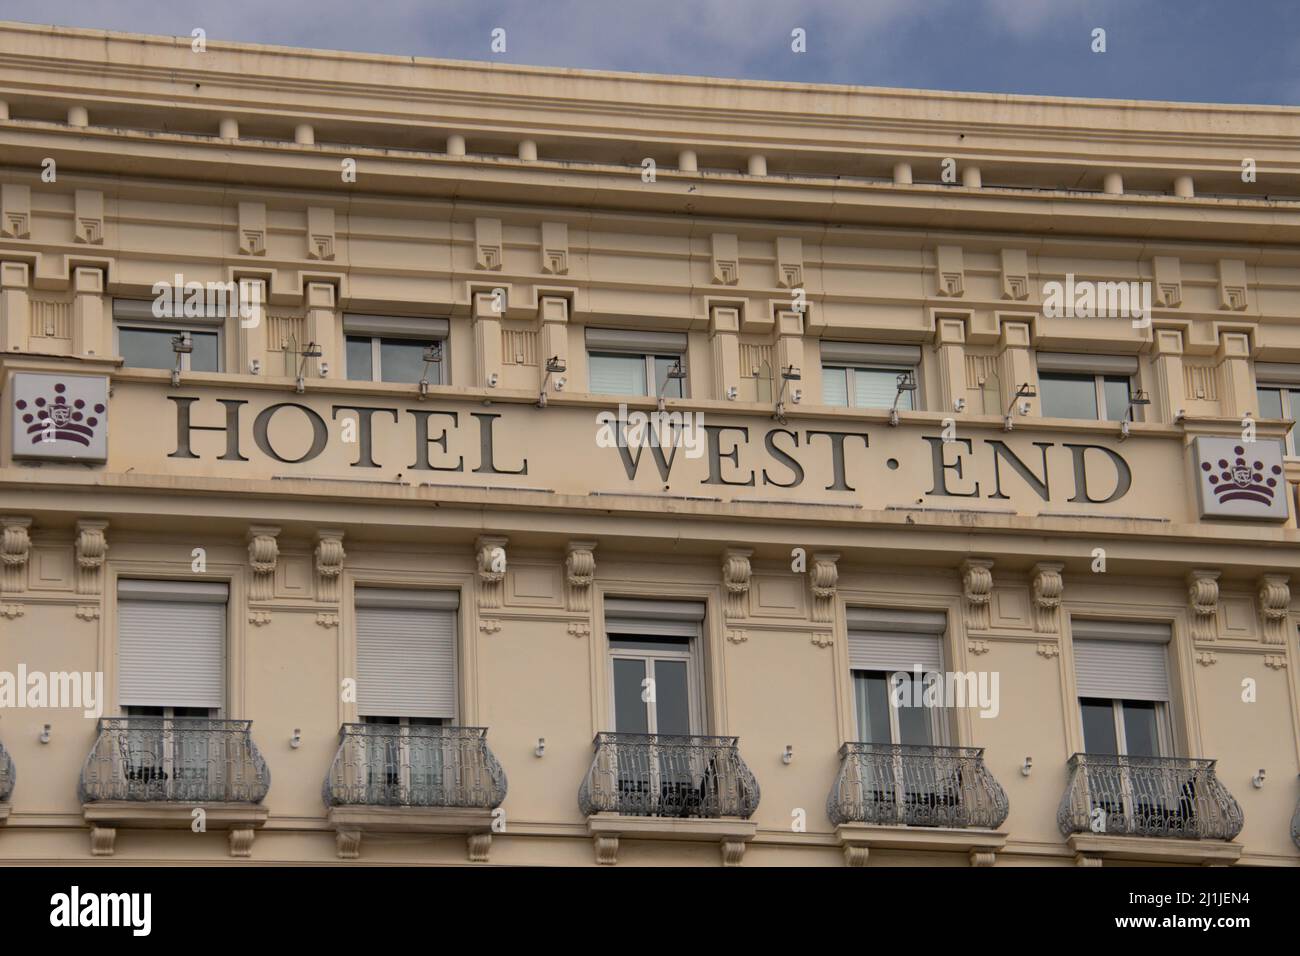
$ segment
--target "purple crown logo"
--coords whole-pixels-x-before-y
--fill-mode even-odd
[[[1263,462],[1258,461],[1250,462],[1244,457],[1245,452],[1241,444],[1233,447],[1234,460],[1230,463],[1221,457],[1217,462],[1218,473],[1213,473],[1216,466],[1210,462],[1202,462],[1201,469],[1208,474],[1208,480],[1218,501],[1222,503],[1237,500],[1248,501],[1268,506],[1273,503],[1278,478],[1282,473],[1282,468],[1274,464],[1269,470],[1271,477],[1265,478]]]
[[[24,413],[22,417],[31,445],[53,440],[69,441],[88,447],[100,420],[99,416],[105,412],[105,405],[97,403],[88,410],[86,400],[78,399],[69,404],[66,394],[67,386],[60,382],[54,386],[55,395],[51,398],[39,397],[29,404],[26,400],[18,400],[14,406]]]

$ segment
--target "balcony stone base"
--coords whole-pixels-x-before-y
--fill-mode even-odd
[[[756,836],[757,826],[754,822],[733,817],[710,819],[630,816],[601,812],[587,818],[588,833],[593,837],[596,863],[602,865],[616,865],[620,838],[704,842],[715,842],[719,843],[722,866],[738,866],[743,858],[746,845]]]
[[[1008,834],[986,829],[890,826],[855,823],[846,823],[836,827],[836,836],[844,852],[846,864],[853,867],[866,866],[871,849],[900,849],[916,851],[959,852],[968,854],[972,866],[993,866],[997,853],[1005,847]]]
[[[329,809],[328,823],[336,832],[336,849],[339,859],[357,859],[360,855],[360,844],[364,833],[400,833],[465,834],[467,846],[467,857],[470,862],[487,862],[492,838],[493,810],[472,808],[338,806]]]
[[[1120,860],[1159,864],[1216,865],[1225,866],[1235,864],[1245,849],[1239,844],[1215,840],[1198,840],[1077,833],[1069,836],[1067,843],[1075,855],[1075,863],[1080,866],[1101,866],[1105,860]]]
[[[255,831],[264,825],[268,816],[268,808],[259,804],[238,804],[224,803],[202,804],[123,801],[103,801],[83,805],[83,817],[90,826],[91,856],[114,856],[117,828],[150,829],[194,829],[198,821],[202,820],[202,830],[195,831],[228,830],[229,852],[232,857],[249,859]],[[194,816],[195,809],[203,810],[202,818]]]

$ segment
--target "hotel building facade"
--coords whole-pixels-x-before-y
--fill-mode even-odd
[[[1300,729],[1296,604],[1300,370],[1300,110],[1013,97],[586,72],[285,49],[8,24],[0,38],[0,861],[557,865],[1299,865]]]

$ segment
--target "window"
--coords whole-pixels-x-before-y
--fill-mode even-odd
[[[154,319],[152,311],[153,302],[129,300],[113,300],[115,353],[123,358],[125,368],[175,369],[178,355],[173,348],[173,341],[177,335],[186,336],[193,351],[180,353],[181,371],[216,372],[221,370],[221,328],[224,318]]]
[[[456,647],[458,592],[358,588],[355,595],[357,623],[357,706],[361,721],[374,729],[361,738],[356,766],[364,775],[368,805],[438,805],[445,788],[444,769],[458,766],[456,755],[447,749],[456,746],[455,739],[422,729],[454,723],[457,699]]]
[[[124,716],[132,718],[119,742],[121,770],[129,792],[139,792],[147,799],[183,799],[189,793],[202,799],[225,774],[224,757],[232,751],[230,742],[212,732],[210,721],[219,717],[224,706],[227,585],[221,583],[129,580],[118,581],[119,701]]]
[[[413,384],[425,381],[432,385],[447,384],[449,378],[443,371],[447,365],[446,342],[449,332],[449,320],[378,316],[344,315],[346,377],[350,380]],[[437,347],[437,353],[428,352],[431,347]],[[436,356],[437,361],[427,361]]]
[[[1037,357],[1041,414],[1046,417],[1065,418],[1085,420],[1123,421],[1129,412],[1133,377],[1137,371],[1137,359],[1133,357],[1055,353],[1039,353]],[[1132,412],[1136,419],[1139,410],[1135,406]]]
[[[590,393],[603,394],[687,398],[686,378],[673,375],[677,366],[684,374],[687,339],[685,333],[639,332],[628,330],[605,330],[588,328],[586,333]]]
[[[1300,413],[1300,366],[1270,363],[1255,363],[1256,380],[1261,383],[1256,387],[1260,412],[1259,417],[1266,420],[1288,419],[1295,420]],[[1285,453],[1290,456],[1300,455],[1294,425],[1285,438]]]
[[[920,356],[919,346],[869,345],[861,343],[823,343],[821,347],[823,403],[830,406],[911,410],[918,406],[914,398],[919,394],[916,389],[900,390],[900,376],[909,375],[911,384],[916,385]]]
[[[702,676],[697,649],[705,605],[693,602],[651,601],[608,598],[605,603],[614,732],[621,734],[656,735],[658,746],[617,748],[615,774],[618,799],[623,812],[671,816],[690,815],[692,808],[716,803],[719,771],[704,748],[672,745],[665,737],[689,737],[702,733],[703,711]]]

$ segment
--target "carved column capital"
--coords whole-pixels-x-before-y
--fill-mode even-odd
[[[1258,599],[1260,616],[1263,626],[1263,644],[1286,644],[1287,623],[1291,598],[1288,575],[1276,574],[1266,574],[1261,576],[1258,582]]]
[[[89,519],[77,521],[75,547],[77,569],[76,574],[76,594],[97,595],[102,591],[102,570],[105,564],[108,547],[105,533],[109,522],[102,520]]]
[[[31,540],[29,530],[33,520],[29,517],[7,516],[0,519],[0,582],[0,592],[13,593],[23,590],[23,580],[26,567],[30,556]]]
[[[567,608],[571,611],[585,612],[590,610],[590,589],[594,579],[596,566],[594,552],[598,544],[594,541],[575,540],[568,542],[566,547],[565,570]]]
[[[750,559],[753,553],[752,549],[729,547],[723,551],[722,570],[722,578],[726,589],[725,598],[725,618],[736,619],[744,617],[746,613],[747,596],[750,588],[752,572]]]
[[[336,529],[320,529],[315,536],[317,542],[314,553],[314,559],[316,574],[316,594],[318,602],[337,603],[340,599],[340,588],[343,565],[346,555],[343,545],[344,531]]]
[[[252,525],[247,532],[249,563],[253,573],[250,594],[250,601],[270,601],[274,593],[274,575],[278,560],[278,544],[276,539],[281,530],[278,526],[260,525]]]
[[[812,563],[808,573],[813,599],[813,621],[820,623],[830,623],[834,617],[834,603],[838,578],[837,563],[841,554],[826,552],[813,552]]]
[[[969,558],[960,565],[966,614],[966,625],[969,630],[987,630],[990,625],[990,613],[989,608],[993,583],[992,568],[994,563],[991,559],[979,558]]]
[[[1221,572],[1210,570],[1191,570],[1186,577],[1189,608],[1191,612],[1191,629],[1194,640],[1205,641],[1214,640],[1217,635],[1217,617],[1219,594],[1218,580]]]
[[[1058,618],[1064,587],[1062,573],[1064,567],[1063,563],[1042,562],[1035,564],[1031,572],[1032,604],[1034,629],[1040,633],[1054,633],[1059,629]]]
[[[476,571],[479,584],[478,595],[480,609],[493,609],[501,607],[506,569],[506,546],[509,538],[498,536],[480,536],[476,541]]]

